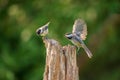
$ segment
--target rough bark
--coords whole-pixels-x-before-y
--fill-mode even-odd
[[[44,78],[43,80],[79,80],[78,71],[77,63],[76,60],[77,60],[76,57],[76,50],[74,46],[69,46],[71,45],[65,46],[62,47],[57,41],[56,41],[52,39],[43,39],[44,43],[45,43],[46,51],[46,63],[45,67]]]

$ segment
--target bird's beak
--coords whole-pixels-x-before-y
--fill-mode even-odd
[[[65,36],[67,39],[72,39],[73,38],[73,34],[71,33],[66,33]]]
[[[50,22],[49,22],[44,25],[49,26]]]
[[[65,37],[67,38],[68,36],[67,32],[64,36]]]

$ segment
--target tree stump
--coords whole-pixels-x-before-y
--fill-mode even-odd
[[[76,59],[77,61],[76,56],[76,48],[73,46],[67,45],[69,46],[64,46],[62,47],[57,41],[52,39],[48,39],[44,38],[43,40],[45,44],[46,50],[46,62],[44,76],[43,80],[79,80],[78,69]]]

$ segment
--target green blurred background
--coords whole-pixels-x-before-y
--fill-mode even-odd
[[[49,37],[53,38],[57,40],[63,45],[71,44],[72,45],[63,35],[67,32],[71,32],[73,24],[75,19],[80,18],[81,18],[86,21],[88,28],[88,35],[86,41],[85,39],[85,44],[86,44],[93,54],[93,58],[89,60],[83,49],[79,49],[81,50],[81,55],[78,56],[78,61],[80,80],[120,80],[120,1],[118,0],[0,0],[0,80],[42,80],[43,78],[44,69],[45,63],[45,47],[41,37],[38,37],[35,32],[38,27],[43,25],[49,21],[51,22],[50,26],[49,27],[50,33]]]

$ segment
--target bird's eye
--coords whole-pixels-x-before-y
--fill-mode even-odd
[[[72,36],[70,36],[66,38],[71,39],[72,39]]]
[[[41,32],[41,29],[40,28],[37,32],[38,36]]]

